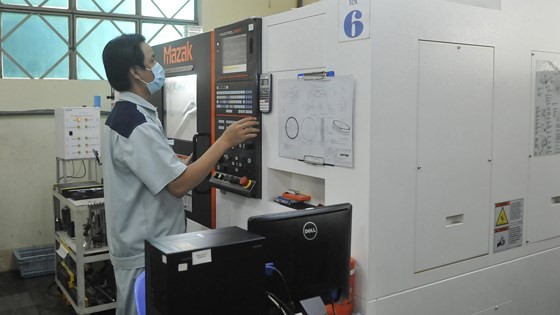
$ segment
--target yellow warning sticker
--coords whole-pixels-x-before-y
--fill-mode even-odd
[[[494,234],[494,242],[493,249],[495,253],[522,246],[524,238],[523,231],[523,225],[524,199],[517,199],[508,201],[500,202],[494,204],[494,220],[495,226],[493,230]]]
[[[496,226],[500,226],[509,224],[507,216],[505,211],[503,207],[502,207],[497,220],[496,225]]]

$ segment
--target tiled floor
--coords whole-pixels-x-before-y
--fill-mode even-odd
[[[53,275],[23,279],[17,271],[0,273],[0,315],[66,315],[75,313],[72,307],[64,304],[60,293],[55,284]],[[101,313],[96,313],[105,315],[114,314],[114,310]]]

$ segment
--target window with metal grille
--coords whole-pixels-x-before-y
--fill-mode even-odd
[[[197,25],[197,0],[20,0],[0,0],[0,78],[56,79],[106,79],[101,56],[103,48],[108,41],[122,34],[129,33],[140,33],[144,35],[148,44],[155,45],[187,36],[187,31],[190,26]]]

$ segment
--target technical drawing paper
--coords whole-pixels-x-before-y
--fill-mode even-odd
[[[280,156],[293,159],[313,161],[326,164],[349,167],[353,167],[353,126],[354,80],[352,76],[339,76],[316,80],[299,79],[287,80],[279,80],[278,87],[279,130],[279,152]]]

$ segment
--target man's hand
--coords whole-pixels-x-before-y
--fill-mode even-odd
[[[256,137],[258,132],[261,131],[257,127],[259,124],[255,117],[247,117],[235,122],[226,128],[226,129],[220,138],[225,142],[228,147],[236,146],[241,143],[245,141]]]
[[[255,138],[260,130],[256,128],[259,124],[255,117],[248,117],[231,124],[209,149],[190,166],[177,178],[168,184],[167,188],[171,194],[178,198],[180,198],[199,184],[205,178],[225,152],[230,148],[250,139]],[[183,160],[186,165],[191,165],[191,157]]]

